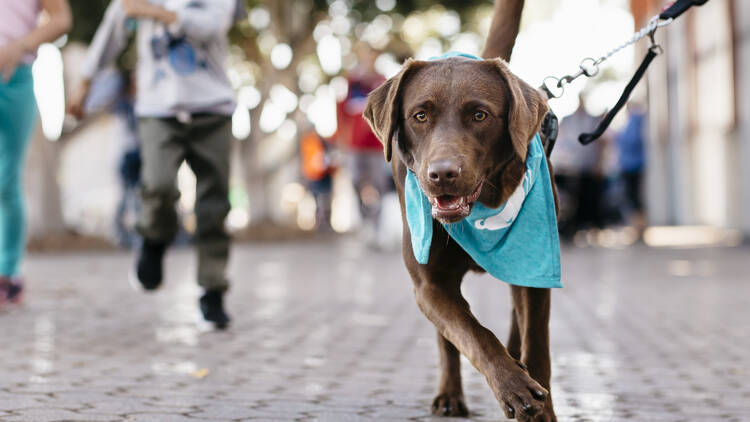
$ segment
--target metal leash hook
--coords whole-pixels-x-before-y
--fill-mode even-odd
[[[663,52],[663,48],[655,42],[655,35],[658,25],[653,25],[648,34],[650,40],[650,44],[646,56],[625,88],[619,99],[613,108],[608,111],[593,132],[580,134],[578,139],[581,144],[586,145],[598,139],[606,130],[616,115],[628,101],[631,94],[635,87],[642,77],[650,64],[655,57]]]
[[[599,60],[594,60],[591,56],[583,59],[579,65],[579,71],[571,75],[565,75],[560,78],[557,78],[553,76],[547,76],[543,81],[541,88],[548,96],[548,98],[560,98],[564,92],[565,86],[582,75],[589,77],[595,77],[599,72]],[[548,81],[553,81],[555,82],[551,85]],[[590,65],[586,64],[590,61]]]
[[[590,77],[588,78],[598,75],[600,69],[599,65],[599,61],[589,57],[583,59],[579,65],[579,67],[585,76]],[[589,60],[592,64],[589,66],[585,65]]]
[[[559,98],[563,95],[564,91],[564,87],[561,80],[553,76],[548,76],[544,79],[540,88],[544,91],[548,98],[549,99],[555,98]],[[552,85],[548,84],[549,79],[555,82]]]
[[[656,55],[659,55],[663,53],[663,49],[655,40],[655,33],[659,26],[657,25],[649,32],[648,36],[650,41],[649,50],[653,51]],[[655,17],[651,19],[653,20],[658,18],[656,17]],[[672,18],[670,18],[669,21],[671,23]]]

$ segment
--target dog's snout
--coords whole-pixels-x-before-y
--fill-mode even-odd
[[[427,172],[430,181],[436,184],[450,183],[455,181],[459,176],[461,172],[460,166],[451,160],[440,160],[433,162],[428,166]]]

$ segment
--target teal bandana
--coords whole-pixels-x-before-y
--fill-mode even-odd
[[[560,280],[560,251],[553,192],[545,153],[538,133],[530,143],[526,160],[526,173],[520,184],[505,204],[495,209],[489,208],[477,202],[473,206],[470,215],[456,223],[442,225],[449,234],[474,260],[477,264],[494,277],[511,284],[528,287],[545,288],[562,287]],[[416,260],[421,264],[427,264],[432,241],[433,223],[430,201],[420,188],[416,174],[409,170],[405,179],[405,196],[407,221],[411,234],[411,242]]]

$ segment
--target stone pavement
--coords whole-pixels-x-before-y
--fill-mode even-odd
[[[435,332],[415,306],[410,283],[398,253],[372,253],[349,239],[322,242],[239,245],[235,248],[231,269],[232,287],[228,304],[235,321],[228,332],[213,332],[198,323],[192,254],[187,250],[172,251],[168,259],[168,281],[162,291],[149,295],[132,292],[126,281],[132,258],[126,253],[31,255],[26,264],[30,285],[25,306],[0,312],[3,344],[0,348],[0,421],[395,421],[443,421],[428,414],[437,378]],[[622,250],[588,248],[564,250],[564,289],[553,292],[552,331],[553,369],[552,389],[560,421],[750,421],[750,249],[655,250],[640,246]],[[509,306],[508,288],[487,276],[469,276],[463,288],[480,320],[505,339]],[[465,390],[473,421],[503,421],[503,417],[483,378],[464,360]]]

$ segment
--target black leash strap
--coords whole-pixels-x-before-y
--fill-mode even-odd
[[[709,0],[677,0],[665,9],[658,17],[662,20],[673,19],[678,17],[692,6],[700,6],[706,3]]]
[[[609,126],[615,116],[628,100],[633,90],[644,74],[646,70],[652,61],[658,54],[658,46],[652,46],[649,50],[643,61],[624,90],[621,96],[616,104],[605,116],[594,131],[590,133],[582,133],[578,139],[581,144],[586,145],[594,141],[600,137]]]

